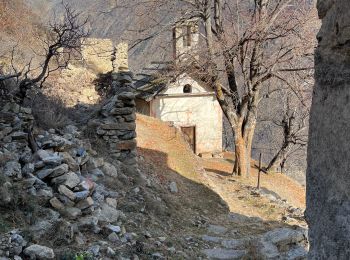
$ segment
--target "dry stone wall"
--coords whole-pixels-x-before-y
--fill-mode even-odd
[[[322,27],[318,35],[318,45],[315,55],[315,77],[316,81],[311,112],[308,154],[307,187],[307,205],[306,216],[309,227],[310,250],[309,259],[350,259],[350,145],[350,39],[350,0],[318,0],[317,6],[322,23]]]
[[[120,71],[120,72],[112,74],[113,80],[113,86],[114,96],[108,100],[102,108],[100,112],[102,118],[97,119],[92,123],[96,125],[96,134],[105,141],[108,146],[109,151],[113,156],[116,159],[128,166],[135,166],[136,164],[136,117],[135,98],[134,89],[132,83],[132,73],[128,71]]]

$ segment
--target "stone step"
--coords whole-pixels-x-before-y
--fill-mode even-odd
[[[247,251],[245,250],[236,250],[220,248],[214,248],[212,249],[206,249],[202,251],[208,258],[208,259],[219,260],[227,260],[242,259],[247,253]]]

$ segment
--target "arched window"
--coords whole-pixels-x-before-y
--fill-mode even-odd
[[[183,88],[183,93],[192,93],[192,86],[188,84],[186,84]]]

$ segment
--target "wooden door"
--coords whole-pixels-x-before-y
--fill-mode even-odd
[[[188,127],[181,127],[181,130],[183,134],[185,139],[189,144],[194,153],[196,152],[196,141],[195,130],[195,126],[190,126]]]

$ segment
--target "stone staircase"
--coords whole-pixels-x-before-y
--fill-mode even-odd
[[[307,235],[307,230],[299,227],[283,227],[272,230],[259,235],[249,236],[242,238],[233,238],[235,232],[226,228],[221,226],[209,225],[208,230],[208,234],[202,236],[202,240],[208,248],[202,250],[203,254],[209,259],[216,259],[220,260],[229,259],[283,259],[288,260],[307,259],[308,248]]]

